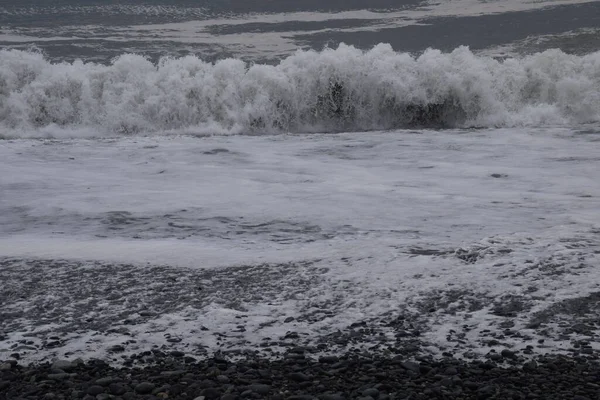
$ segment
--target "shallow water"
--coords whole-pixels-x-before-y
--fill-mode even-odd
[[[548,313],[544,310],[569,308],[564,299],[592,297],[600,288],[595,268],[600,251],[599,232],[598,131],[589,126],[585,134],[564,128],[378,132],[346,134],[203,137],[143,137],[102,140],[4,140],[0,146],[3,174],[1,182],[0,237],[3,271],[3,329],[9,338],[1,344],[5,349],[25,335],[41,345],[43,338],[64,333],[62,346],[23,355],[32,359],[66,354],[105,356],[107,348],[135,337],[139,342],[126,348],[135,352],[157,343],[199,352],[254,347],[267,338],[284,337],[288,331],[311,334],[298,340],[309,345],[355,323],[385,321],[400,314],[420,329],[425,351],[436,354],[451,348],[487,353],[490,332],[500,332],[508,321],[531,342],[507,338],[500,343],[521,348],[538,338],[547,339],[538,352],[565,349],[577,335],[565,339],[557,322],[570,320],[575,314]],[[445,339],[449,332],[459,332],[466,323],[470,333],[457,344]],[[395,327],[381,328],[389,346],[395,344]],[[201,326],[211,332],[200,336],[194,334]],[[96,331],[112,333],[102,338],[92,335]],[[166,342],[172,336],[182,339],[176,343]],[[36,319],[43,308],[47,319]],[[35,259],[64,261],[28,262]],[[87,314],[94,322],[80,320]]]

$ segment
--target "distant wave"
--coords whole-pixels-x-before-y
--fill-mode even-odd
[[[166,58],[155,64],[138,55],[124,54],[108,65],[81,62],[53,64],[38,53],[15,50],[0,50],[0,137],[79,136],[83,130],[96,136],[169,132],[228,133],[321,132],[359,131],[402,128],[500,127],[590,123],[600,121],[600,52],[579,56],[569,55],[555,49],[521,58],[501,60],[475,55],[465,46],[448,53],[430,49],[419,56],[394,52],[390,45],[380,44],[371,50],[363,51],[345,45],[321,51],[300,51],[275,65],[251,65],[236,59],[228,59],[212,64],[195,57]]]

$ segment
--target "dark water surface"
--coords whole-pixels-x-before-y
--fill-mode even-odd
[[[41,48],[50,59],[71,61],[78,58],[105,63],[123,53],[139,53],[155,60],[163,56],[183,56],[191,53],[209,61],[232,56],[260,62],[279,60],[299,48],[320,50],[325,46],[335,47],[341,42],[367,49],[379,43],[389,43],[398,51],[420,52],[429,47],[450,50],[464,44],[478,51],[504,45],[519,53],[529,53],[564,44],[567,51],[580,54],[600,49],[600,41],[597,29],[600,25],[600,2],[529,2],[517,0],[494,2],[471,0],[429,2],[424,0],[366,0],[249,1],[132,0],[117,2],[110,1],[40,0],[0,0],[0,48]]]

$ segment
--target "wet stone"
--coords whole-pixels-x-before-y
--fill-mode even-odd
[[[135,392],[141,394],[148,394],[152,392],[156,386],[152,383],[148,382],[143,382],[135,386]]]
[[[299,372],[294,372],[287,375],[287,377],[291,380],[298,382],[304,382],[309,380],[309,377],[303,373]]]
[[[256,393],[261,395],[265,395],[269,394],[271,390],[271,386],[264,384],[252,384],[254,385],[250,385],[249,389]]]
[[[66,360],[57,360],[52,363],[51,369],[58,369],[62,370],[66,372],[73,370],[76,366],[73,362]]]
[[[518,358],[516,356],[516,353],[512,351],[507,349],[503,349],[501,352],[501,356],[505,358],[512,359]]]
[[[90,386],[87,390],[87,394],[92,395],[90,396],[95,396],[99,394],[104,393],[105,389],[104,387],[97,385],[92,385],[94,386]]]
[[[66,373],[55,373],[53,374],[48,374],[48,379],[55,380],[65,380],[69,378],[70,376],[70,374]]]
[[[405,361],[400,364],[403,368],[409,371],[416,373],[420,373],[420,368],[419,364],[416,363],[411,361]]]
[[[111,383],[109,386],[109,390],[111,394],[118,396],[122,395],[128,391],[128,389],[125,385],[117,383]]]
[[[205,398],[209,400],[216,399],[220,398],[221,394],[219,390],[216,388],[207,388],[203,390],[202,389],[201,395],[205,397]]]
[[[103,378],[98,379],[94,382],[98,385],[103,386],[107,386],[114,382],[114,378],[110,377],[105,377]]]
[[[379,390],[374,388],[370,388],[363,390],[362,394],[366,397],[372,397],[370,398],[377,399],[379,396]]]

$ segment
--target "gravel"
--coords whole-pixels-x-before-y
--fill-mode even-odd
[[[364,353],[317,359],[308,354],[303,358],[270,359],[258,357],[230,361],[220,356],[184,363],[180,357],[174,357],[165,353],[150,364],[120,367],[98,360],[47,363],[24,365],[10,361],[0,361],[0,365],[6,366],[0,372],[0,400],[45,399],[125,400],[132,399],[232,400],[236,399],[327,400],[357,399],[370,400],[409,399],[576,399],[580,400],[600,398],[600,364],[595,356],[575,356],[547,355],[525,360],[521,357],[504,357],[497,362],[491,359],[466,361],[448,357],[441,359],[425,357],[409,360],[371,355]],[[56,373],[56,366],[66,366],[71,372]]]

